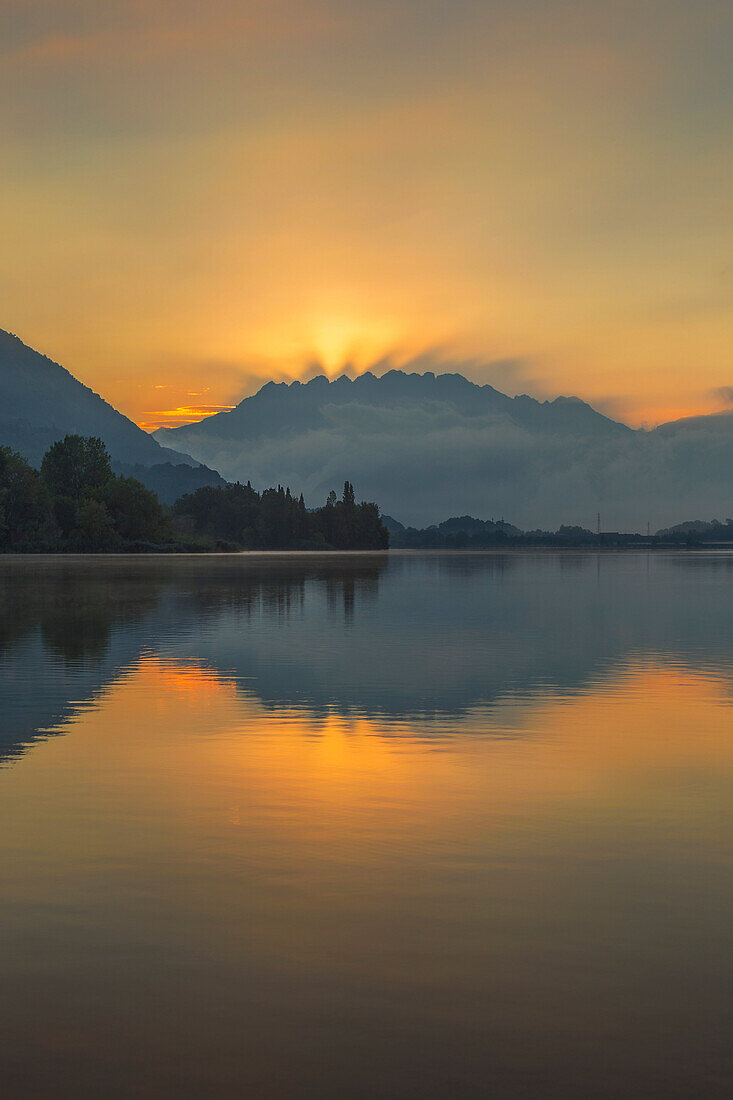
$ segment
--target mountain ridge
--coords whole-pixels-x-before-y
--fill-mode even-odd
[[[252,437],[270,430],[287,427],[294,411],[301,417],[299,425],[315,426],[320,420],[302,420],[323,408],[323,397],[328,396],[328,405],[342,406],[363,397],[371,399],[370,404],[394,407],[395,402],[404,402],[430,390],[427,398],[455,404],[468,415],[479,415],[483,409],[505,414],[521,423],[538,425],[543,414],[551,413],[552,428],[572,429],[573,423],[580,428],[580,418],[619,433],[632,432],[630,428],[600,413],[580,398],[559,396],[551,400],[540,401],[526,394],[510,397],[488,384],[476,384],[459,373],[409,372],[393,369],[380,376],[368,371],[352,379],[345,375],[332,379],[320,374],[306,382],[267,382],[254,394],[246,397],[233,408],[212,415],[194,424],[159,430],[153,434],[157,440],[197,438],[201,432],[220,438],[239,438],[244,428]],[[267,414],[276,408],[281,414],[279,422]]]
[[[393,369],[378,377],[369,371],[355,378],[318,376],[305,383],[268,383],[234,407],[194,424],[156,431],[157,441],[187,450],[231,480],[249,480],[261,486],[275,481],[302,487],[309,504],[317,504],[347,477],[356,483],[359,494],[379,501],[385,512],[419,528],[432,524],[440,514],[512,514],[520,526],[554,528],[559,521],[595,528],[599,510],[609,530],[658,528],[678,520],[680,511],[704,505],[713,513],[726,507],[733,466],[733,418],[723,415],[672,422],[652,430],[634,429],[599,412],[581,398],[562,396],[542,401],[523,393],[514,398],[455,373],[409,372]]]

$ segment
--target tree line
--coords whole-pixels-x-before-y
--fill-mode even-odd
[[[377,504],[365,502],[356,503],[353,484],[346,480],[341,500],[333,490],[322,508],[307,511],[302,493],[298,498],[281,486],[258,492],[250,485],[238,483],[222,487],[204,487],[180,498],[173,506],[174,522],[181,533],[232,541],[247,549],[388,549],[389,534],[382,522]]]
[[[282,487],[256,492],[249,484],[202,488],[179,499],[170,510],[161,504],[156,494],[135,478],[115,475],[104,442],[99,438],[68,435],[48,448],[38,471],[12,449],[0,446],[0,552],[119,552],[263,549],[386,549],[389,539],[376,504],[355,502],[353,486],[347,481],[340,502],[332,491],[325,506],[313,512],[306,510],[302,494],[297,499]]]
[[[22,456],[6,447],[0,447],[0,549],[18,551],[68,551],[91,552],[158,548],[173,538],[173,532],[170,519],[155,494],[134,478],[117,476],[112,471],[108,452],[100,438],[67,435],[49,448],[43,458],[40,471],[32,467]]]

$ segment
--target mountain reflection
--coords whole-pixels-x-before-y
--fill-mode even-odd
[[[733,627],[733,559],[726,555],[483,554],[206,556],[185,558],[5,559],[0,562],[0,756],[11,757],[91,701],[143,659],[156,658],[168,665],[193,665],[227,682],[271,712],[296,711],[317,717],[375,717],[394,724],[411,718],[425,725],[463,722],[475,708],[555,696],[571,696],[644,660],[728,675]]]

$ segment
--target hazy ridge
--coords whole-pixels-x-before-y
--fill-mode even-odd
[[[692,515],[722,513],[730,500],[733,463],[733,417],[729,414],[676,421],[651,431],[634,430],[599,413],[583,401],[568,396],[542,402],[525,395],[512,398],[489,386],[479,386],[457,374],[410,374],[393,370],[379,378],[369,373],[354,379],[316,377],[306,384],[268,384],[234,408],[194,424],[155,433],[158,440],[185,449],[229,479],[251,479],[253,484],[288,483],[303,489],[308,504],[317,504],[347,477],[355,482],[359,496],[379,501],[382,510],[408,524],[423,526],[453,514],[505,517],[524,528],[574,523],[595,528],[598,511],[605,529],[653,530]]]

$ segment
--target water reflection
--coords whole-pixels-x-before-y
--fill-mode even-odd
[[[200,663],[273,710],[297,707],[315,714],[366,715],[396,722],[413,717],[433,720],[436,731],[480,707],[511,698],[573,694],[615,672],[627,662],[648,658],[696,669],[730,668],[733,649],[733,561],[728,555],[524,555],[520,554],[406,555],[295,555],[153,559],[5,559],[0,564],[0,694],[3,707],[0,752],[9,757],[95,696],[146,654]]]
[[[0,747],[7,765],[0,773],[0,943],[0,1061],[5,1095],[325,1098],[729,1096],[733,1085],[728,1014],[733,935],[731,931],[733,559],[725,555],[595,556],[486,554],[0,561]]]
[[[55,728],[61,735],[36,748],[0,775],[0,876],[3,882],[0,1053],[5,1091],[13,1096],[479,1097],[727,1097],[732,1083],[728,1019],[732,936],[729,916],[733,765],[728,679],[719,640],[712,668],[700,656],[642,655],[638,634],[621,656],[588,655],[600,675],[543,693],[531,662],[532,693],[494,692],[456,712],[383,713],[355,712],[371,668],[353,656],[337,670],[354,670],[326,708],[289,702],[294,689],[283,687],[277,707],[244,672],[256,643],[239,653],[234,642],[249,630],[283,639],[313,614],[312,648],[324,647],[323,632],[336,631],[341,644],[378,615],[388,589],[383,570],[377,594],[354,577],[354,615],[333,612],[333,579],[314,576],[286,591],[272,576],[227,597],[207,579],[202,590],[189,576],[163,583],[152,606],[122,595],[102,655],[95,625],[88,653],[58,653],[47,640],[39,652],[61,675],[96,676],[92,705],[79,706]],[[536,562],[524,578],[528,601],[538,602],[542,580]],[[215,664],[224,629],[236,656],[228,672]],[[436,582],[434,561],[416,573],[427,604]],[[207,656],[187,657],[195,623]],[[10,661],[33,640],[33,626],[11,648]],[[463,637],[439,636],[447,656]],[[396,586],[408,582],[412,564],[393,574]],[[373,621],[367,637],[385,640]],[[425,647],[425,630],[407,635]]]

